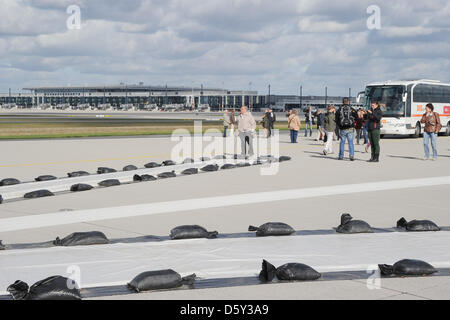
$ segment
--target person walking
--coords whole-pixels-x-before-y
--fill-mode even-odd
[[[253,143],[253,139],[255,134],[256,126],[256,122],[253,116],[248,110],[246,106],[242,106],[240,115],[237,118],[237,127],[239,136],[241,140],[241,154],[245,159],[247,152],[246,144],[248,143],[249,146],[248,151],[249,156],[254,156]]]
[[[228,113],[228,110],[225,110],[224,113],[223,117],[223,121],[224,131],[223,138],[226,138],[227,136],[227,131],[230,125],[231,125],[230,120]]]
[[[333,139],[335,132],[336,123],[335,114],[336,110],[334,106],[330,105],[328,109],[327,113],[324,118],[324,128],[326,136],[326,140],[325,147],[323,153],[325,155],[334,153],[333,152]]]
[[[316,114],[317,122],[317,127],[318,131],[316,141],[322,141],[324,138],[325,133],[324,130],[323,125],[324,127],[324,119],[325,115],[323,114],[321,110],[318,110]]]
[[[344,160],[345,147],[346,141],[348,141],[349,149],[349,156],[351,161],[354,161],[354,131],[355,121],[357,117],[357,112],[350,106],[348,97],[343,99],[343,104],[339,110],[336,115],[336,122],[339,129],[340,147],[339,156],[339,160]]]
[[[305,137],[309,136],[308,135],[308,126],[309,128],[310,137],[312,136],[312,132],[313,116],[312,107],[310,106],[308,110],[305,114]]]
[[[421,123],[425,123],[425,128],[423,136],[424,137],[423,141],[425,154],[424,160],[430,160],[429,144],[431,139],[431,143],[433,154],[432,160],[434,161],[437,160],[438,153],[437,152],[437,140],[438,134],[442,127],[439,115],[436,111],[435,113],[433,104],[430,103],[426,105],[426,113],[422,116]]]
[[[276,120],[276,116],[275,111],[274,113],[272,109],[269,109],[270,115],[269,120],[270,118],[270,137],[273,133],[274,127]]]
[[[231,134],[234,134],[234,129],[236,126],[236,118],[235,111],[234,108],[231,112],[229,120],[230,124],[230,130]]]
[[[292,143],[297,143],[298,133],[300,129],[301,125],[301,122],[298,116],[298,111],[296,110],[292,110],[291,108],[290,113],[290,115],[288,119],[288,127],[290,131],[291,144]]]
[[[367,110],[368,126],[368,135],[371,147],[371,159],[367,162],[379,162],[380,148],[380,133],[382,116],[383,116],[381,109],[378,102],[373,102],[371,105],[371,110]]]

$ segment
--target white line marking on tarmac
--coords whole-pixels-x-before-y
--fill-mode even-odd
[[[308,198],[320,197],[378,191],[382,191],[435,186],[442,185],[450,185],[450,176],[415,179],[386,181],[371,183],[340,185],[331,186],[274,191],[223,196],[161,202],[127,206],[83,210],[61,213],[61,212],[1,219],[0,220],[0,232],[5,232],[63,225],[86,222],[115,219],[187,211],[203,209],[262,203]]]

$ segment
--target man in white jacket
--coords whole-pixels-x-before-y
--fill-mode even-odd
[[[246,143],[248,142],[249,146],[248,151],[249,156],[254,156],[253,145],[253,139],[255,135],[256,126],[256,122],[253,116],[248,110],[246,106],[242,106],[240,115],[237,118],[237,128],[239,136],[241,140],[241,152],[242,156],[246,157]]]

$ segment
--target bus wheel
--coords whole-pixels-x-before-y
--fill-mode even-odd
[[[445,133],[446,136],[450,136],[450,122],[448,122],[447,127]]]
[[[413,136],[415,138],[419,138],[421,133],[421,125],[418,121],[417,125],[416,123],[415,132]]]

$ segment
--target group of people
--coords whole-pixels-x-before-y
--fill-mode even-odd
[[[373,101],[369,110],[356,110],[351,107],[348,98],[344,98],[339,109],[332,105],[328,106],[326,114],[319,110],[314,115],[311,106],[305,114],[306,125],[305,130],[305,138],[309,133],[312,137],[313,118],[317,119],[317,141],[324,141],[325,145],[323,152],[325,156],[333,153],[333,141],[340,139],[338,160],[344,160],[346,143],[348,146],[350,162],[355,160],[355,152],[354,141],[356,136],[357,145],[363,137],[367,152],[370,147],[371,157],[367,162],[380,162],[380,140],[383,114],[379,102]],[[248,144],[248,154],[253,157],[253,141],[256,130],[256,122],[245,105],[238,116],[232,111],[230,116],[225,110],[224,119],[224,138],[230,126],[233,133],[235,126],[241,141],[242,155],[246,156]],[[425,160],[430,159],[429,145],[431,141],[433,154],[431,160],[437,160],[437,137],[442,127],[438,113],[434,112],[434,107],[430,102],[426,107],[426,113],[422,116],[421,123],[425,124],[424,141]],[[297,143],[298,135],[301,128],[301,123],[297,109],[290,109],[288,116],[288,127],[290,131],[291,143]],[[262,121],[267,137],[271,137],[276,119],[275,113],[270,109],[266,109]]]
[[[348,98],[344,98],[342,105],[338,110],[332,105],[328,106],[326,115],[320,110],[314,115],[311,106],[305,114],[305,137],[312,135],[313,118],[316,118],[318,131],[316,141],[325,141],[324,155],[333,154],[333,141],[337,139],[340,140],[339,160],[344,160],[346,142],[349,147],[349,156],[351,161],[355,160],[354,138],[356,134],[358,144],[362,134],[363,128],[367,128],[367,137],[365,143],[370,144],[371,150],[371,158],[368,162],[379,162],[380,148],[380,134],[382,115],[382,111],[377,101],[373,103],[370,110],[365,111],[359,110],[358,112],[351,107]],[[289,110],[288,127],[290,130],[291,142],[296,143],[301,124],[297,110]]]

